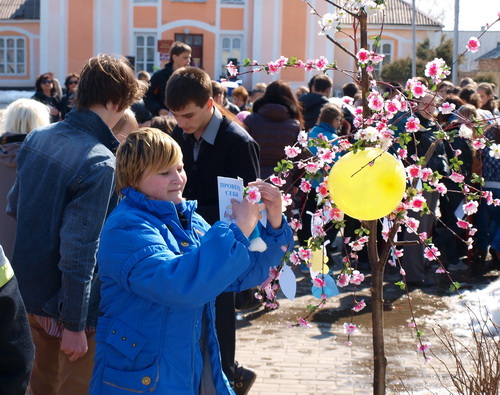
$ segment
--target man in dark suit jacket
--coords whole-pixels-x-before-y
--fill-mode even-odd
[[[215,105],[212,95],[212,85],[209,75],[202,70],[193,67],[181,68],[173,73],[168,82],[165,95],[166,105],[179,123],[171,135],[181,146],[187,179],[184,195],[186,199],[198,201],[198,211],[208,223],[212,224],[219,220],[217,176],[241,177],[245,184],[259,177],[259,146],[243,128],[223,116]],[[216,324],[221,352],[223,370],[237,394],[246,394],[255,380],[256,373],[235,363],[235,318],[234,293],[223,293],[216,299]]]

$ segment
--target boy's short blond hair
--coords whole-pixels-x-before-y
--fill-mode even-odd
[[[171,167],[182,161],[182,152],[180,147],[174,139],[167,134],[155,128],[144,127],[128,135],[127,139],[119,146],[116,155],[116,187],[118,192],[127,187],[137,187],[142,176],[157,172]]]

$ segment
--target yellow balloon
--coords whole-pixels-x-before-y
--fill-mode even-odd
[[[311,268],[313,272],[319,272],[323,274],[327,274],[329,272],[329,268],[327,264],[327,263],[329,259],[324,253],[322,250],[314,250],[316,251],[312,251]]]
[[[377,148],[367,148],[356,153],[350,152],[339,159],[332,168],[328,178],[328,183],[330,194],[334,202],[343,212],[352,217],[361,220],[372,220],[382,218],[394,210],[401,201],[406,187],[406,178],[403,164],[393,156]]]

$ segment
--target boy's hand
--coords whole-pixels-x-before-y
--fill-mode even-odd
[[[261,196],[261,200],[264,204],[267,211],[267,218],[273,228],[276,229],[280,228],[282,223],[282,198],[280,190],[275,186],[265,182],[261,181],[255,181],[248,184],[248,186],[256,187],[259,189]]]
[[[85,355],[88,349],[87,337],[84,331],[75,332],[65,329],[64,328],[63,332],[61,344],[60,349],[69,357],[69,361],[73,362]]]
[[[250,202],[246,199],[243,199],[241,203],[238,202],[234,199],[232,199],[232,216],[235,220],[235,223],[248,238],[252,232],[257,225],[258,222],[262,216],[260,213],[264,208],[264,204],[255,204]]]

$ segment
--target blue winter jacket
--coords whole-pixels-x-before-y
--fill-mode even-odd
[[[198,394],[203,371],[203,384],[214,385],[217,394],[233,394],[229,384],[221,369],[219,348],[215,327],[214,297],[225,291],[240,291],[260,283],[268,277],[270,267],[277,266],[284,253],[280,247],[291,243],[292,233],[285,220],[280,229],[275,230],[270,226],[261,229],[261,236],[269,246],[264,253],[248,252],[249,241],[237,226],[217,222],[211,227],[195,212],[196,201],[186,201],[176,206],[171,202],[150,200],[132,188],[123,189],[125,198],[112,213],[106,222],[102,233],[98,255],[100,277],[102,281],[101,296],[101,309],[104,315],[99,318],[96,336],[97,343],[94,369],[90,394],[103,394],[155,393],[162,394]],[[178,212],[184,217],[187,226],[183,227]]]

